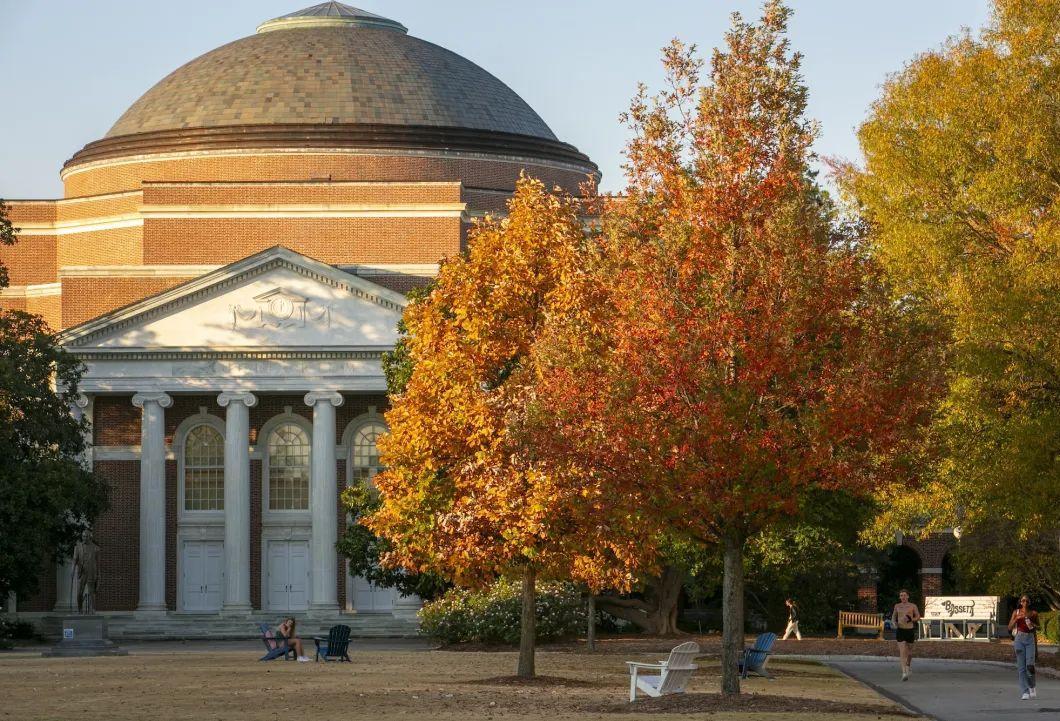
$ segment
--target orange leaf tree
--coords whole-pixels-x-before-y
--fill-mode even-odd
[[[790,51],[785,36],[789,11],[777,0],[766,3],[760,23],[751,25],[736,14],[724,48],[713,53],[710,81],[703,84],[694,50],[674,41],[664,52],[669,90],[651,99],[642,88],[627,117],[635,136],[628,147],[628,198],[612,204],[605,218],[604,262],[596,266],[607,301],[589,304],[601,316],[595,323],[569,323],[562,317],[539,338],[540,376],[537,395],[540,442],[553,457],[569,456],[619,485],[634,482],[644,524],[696,543],[724,546],[724,638],[722,691],[738,694],[737,660],[744,642],[743,549],[749,538],[786,517],[795,516],[810,493],[832,488],[866,496],[885,476],[933,385],[930,348],[919,329],[909,325],[852,236],[832,222],[827,201],[816,189],[808,165],[816,127],[804,118],[807,93],[799,73],[800,56]]]
[[[524,428],[537,381],[535,342],[549,317],[574,317],[581,311],[570,304],[572,279],[582,273],[594,249],[573,199],[548,193],[539,181],[521,178],[503,220],[487,219],[471,230],[466,255],[445,261],[430,295],[409,305],[404,317],[407,333],[405,344],[413,369],[404,391],[396,396],[386,417],[391,431],[379,444],[386,469],[375,479],[383,505],[364,523],[393,546],[384,562],[419,571],[432,570],[466,586],[489,582],[501,574],[523,578],[522,634],[518,672],[521,677],[534,675],[534,589],[538,576],[575,579],[595,587],[627,588],[637,565],[639,527],[619,489],[570,462],[557,463],[539,453]]]

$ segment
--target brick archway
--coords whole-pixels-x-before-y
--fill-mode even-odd
[[[956,540],[952,532],[930,534],[927,538],[919,539],[907,536],[902,538],[901,545],[909,548],[917,553],[921,560],[921,588],[924,596],[936,596],[942,594],[943,567],[945,556],[956,545]]]

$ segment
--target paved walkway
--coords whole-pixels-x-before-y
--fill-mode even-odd
[[[1049,718],[1060,718],[1060,679],[1038,673],[1038,699],[1021,702],[1014,664],[1006,666],[991,663],[929,659],[913,659],[913,674],[907,682],[901,682],[897,659],[866,658],[855,660],[848,658],[841,660],[831,660],[826,662],[916,711],[943,721],[1042,721]]]

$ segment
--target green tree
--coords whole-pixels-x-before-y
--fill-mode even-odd
[[[840,166],[840,182],[870,226],[874,249],[902,301],[938,323],[949,338],[950,371],[948,390],[923,449],[925,486],[920,493],[901,486],[889,489],[882,499],[887,510],[874,529],[876,539],[884,543],[896,529],[924,532],[959,526],[966,540],[977,536],[978,566],[1009,569],[989,575],[998,593],[1036,589],[1060,607],[1060,244],[1060,136],[1056,131],[1060,93],[1060,0],[995,0],[992,21],[977,34],[965,33],[920,56],[888,81],[859,133],[865,167]],[[1029,556],[1026,563],[1015,563],[1016,546]]]
[[[107,490],[103,482],[79,464],[78,457],[84,450],[86,425],[70,416],[70,403],[76,398],[81,365],[57,345],[53,334],[41,317],[20,311],[0,310],[0,529],[0,597],[12,591],[18,594],[31,594],[37,589],[39,576],[49,560],[69,555],[83,528],[94,520],[106,506]],[[13,245],[16,231],[8,217],[7,206],[0,200],[0,244]],[[0,263],[0,289],[8,284],[8,272]]]

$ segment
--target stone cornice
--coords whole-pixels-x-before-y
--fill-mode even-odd
[[[106,138],[88,144],[64,164],[63,173],[89,162],[137,155],[222,149],[340,149],[451,150],[499,155],[514,155],[567,163],[588,174],[599,176],[598,168],[589,158],[567,143],[533,136],[463,128],[377,124],[261,124],[154,131]]]
[[[61,287],[61,283],[45,283],[43,284],[36,284],[13,286],[9,286],[5,288],[0,288],[0,298],[19,298],[42,297],[60,296],[62,292]]]

